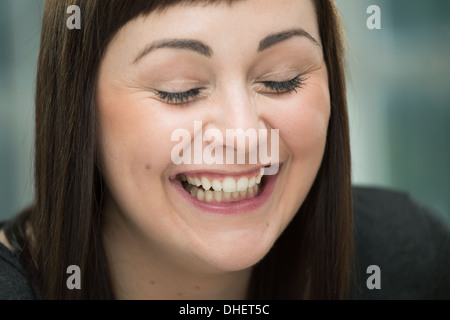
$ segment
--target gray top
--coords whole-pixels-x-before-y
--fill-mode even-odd
[[[30,287],[24,271],[18,260],[9,249],[0,243],[0,299],[5,300],[5,299],[12,300],[34,300],[35,298]]]
[[[354,275],[356,282],[352,287],[351,299],[450,299],[450,227],[438,215],[416,203],[405,194],[373,188],[353,188],[354,204],[356,267]],[[35,299],[24,271],[17,259],[8,248],[0,244],[0,299]],[[369,289],[367,285],[368,278],[374,276],[373,271],[367,272],[368,267],[374,265],[379,267],[379,279],[380,289],[375,288]]]
[[[386,190],[371,188],[353,188],[355,233],[356,269],[357,285],[353,287],[353,297],[359,299],[450,299],[450,226],[441,216],[415,202],[406,194]],[[368,289],[366,282],[373,272],[367,273],[367,268],[371,265],[377,265],[380,269],[381,279],[381,289]]]

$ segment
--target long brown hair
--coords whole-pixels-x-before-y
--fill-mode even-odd
[[[36,294],[43,299],[113,299],[114,295],[101,237],[102,179],[97,164],[95,91],[100,63],[109,43],[119,29],[134,18],[179,3],[195,3],[233,2],[230,0],[135,0],[131,1],[119,0],[47,0],[44,12],[37,76],[36,100],[35,175],[35,203],[7,226],[6,234],[25,268]],[[349,134],[343,65],[344,51],[339,16],[332,0],[312,0],[315,6],[325,61],[328,69],[331,104],[331,113],[324,157],[316,179],[307,197],[296,215],[270,251],[254,268],[247,297],[254,299],[340,299],[348,297],[353,250],[352,211]],[[67,9],[71,5],[79,6],[82,13],[82,30],[71,30],[66,27]],[[68,290],[66,269],[71,265],[79,265],[82,277],[82,290]]]

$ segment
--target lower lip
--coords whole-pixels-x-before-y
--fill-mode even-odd
[[[274,190],[278,176],[281,171],[281,167],[276,175],[266,176],[266,180],[264,188],[260,194],[253,198],[235,202],[225,202],[221,203],[213,202],[210,203],[198,200],[189,194],[183,187],[179,181],[172,181],[172,183],[179,193],[185,199],[195,207],[203,211],[210,213],[227,215],[249,213],[254,211],[260,208],[268,202]]]

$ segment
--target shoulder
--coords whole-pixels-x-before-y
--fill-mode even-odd
[[[359,288],[353,290],[352,297],[364,299],[450,299],[450,294],[450,231],[449,224],[433,211],[420,205],[404,193],[375,188],[357,187],[353,189],[356,267],[355,274]],[[367,289],[366,280],[373,273],[367,273],[367,268],[372,265],[379,266],[381,289]]]
[[[27,300],[34,299],[34,297],[24,270],[20,264],[18,259],[14,255],[4,244],[0,242],[0,300]]]

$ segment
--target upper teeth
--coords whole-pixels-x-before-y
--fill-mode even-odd
[[[254,184],[260,184],[262,177],[264,173],[264,168],[261,168],[259,174],[250,178],[246,177],[236,178],[232,176],[225,176],[221,182],[219,179],[213,179],[212,181],[206,177],[201,177],[201,178],[182,175],[182,180],[186,181],[190,184],[198,187],[202,186],[203,190],[208,190],[212,188],[215,191],[234,192],[238,192],[246,190],[256,185]]]

